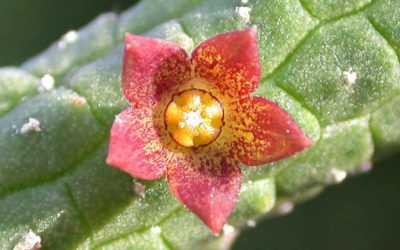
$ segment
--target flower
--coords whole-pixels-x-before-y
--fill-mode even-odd
[[[177,45],[164,40],[127,34],[126,38],[122,74],[122,87],[126,98],[132,105],[117,116],[112,126],[107,163],[116,167],[138,178],[152,180],[160,178],[166,174],[171,192],[216,233],[219,233],[233,209],[239,193],[242,180],[241,170],[238,165],[256,166],[285,158],[310,146],[312,142],[290,116],[276,104],[263,98],[251,96],[258,86],[261,74],[256,27],[251,27],[246,29],[223,33],[206,40],[196,47],[190,57]]]

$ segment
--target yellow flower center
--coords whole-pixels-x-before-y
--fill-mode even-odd
[[[222,129],[224,113],[220,102],[208,92],[198,89],[190,89],[179,93],[173,96],[165,111],[165,116],[164,116],[166,128],[175,142],[184,147],[198,147],[210,144],[212,142],[218,137]]]

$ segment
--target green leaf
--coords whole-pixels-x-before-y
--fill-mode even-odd
[[[382,36],[375,30],[368,20],[357,15],[353,17],[348,17],[319,27],[310,34],[296,52],[274,78],[277,84],[296,97],[305,105],[325,124],[336,122],[367,114],[378,107],[386,100],[399,93],[400,87],[399,77],[400,77],[399,62],[393,50]]]
[[[370,161],[373,151],[373,144],[370,132],[368,126],[368,120],[364,118],[360,118],[332,125],[323,129],[320,139],[316,145],[306,151],[300,153],[290,159],[280,163],[283,170],[278,174],[277,179],[278,191],[285,194],[296,194],[316,185],[322,185],[332,183],[341,182],[346,175],[346,173],[350,173],[354,171],[364,163]]]
[[[84,98],[69,90],[61,88],[56,91],[31,98],[25,101],[11,112],[0,119],[0,149],[1,153],[0,158],[0,194],[29,187],[56,178],[72,168],[94,148],[99,142],[103,141],[107,134],[107,129],[99,124],[91,112]],[[23,127],[28,124],[30,118],[39,121],[38,131],[24,131]]]
[[[71,70],[75,67],[93,60],[109,52],[115,45],[115,36],[114,34],[118,20],[116,15],[111,13],[101,15],[88,25],[80,30],[79,32],[72,30],[66,33],[60,40],[56,42],[45,51],[37,56],[29,60],[22,65],[23,68],[37,75],[51,74],[55,77],[61,77]]]
[[[173,19],[178,18],[187,12],[193,9],[200,4],[203,0],[172,0],[168,1],[158,0],[146,0],[138,3],[135,7],[128,10],[121,14],[117,30],[117,36],[120,41],[123,41],[126,32],[129,32],[133,34],[143,33],[153,28],[157,25],[163,22]]]
[[[327,185],[338,183],[348,176],[362,172],[363,166],[374,159],[376,149],[380,156],[400,150],[400,66],[398,58],[400,51],[400,2],[391,0],[325,0],[244,1],[234,0],[177,0],[171,1],[145,0],[120,15],[103,14],[78,32],[69,32],[45,51],[22,65],[23,70],[16,68],[0,68],[0,194],[0,248],[11,249],[31,230],[42,238],[43,249],[215,249],[227,244],[246,225],[253,226],[260,217],[276,214],[281,204],[303,200],[314,196]],[[129,106],[123,96],[120,86],[122,42],[125,32],[142,33],[148,36],[164,38],[179,44],[189,52],[201,41],[218,33],[244,27],[257,25],[264,78],[255,94],[276,102],[289,112],[316,144],[312,147],[288,159],[256,168],[243,167],[244,181],[238,202],[224,233],[217,237],[171,195],[165,180],[146,182],[137,180],[105,164],[110,127],[116,114]],[[39,81],[47,73],[56,79],[57,88],[44,93],[38,93]]]
[[[0,117],[6,113],[17,105],[24,98],[35,94],[37,89],[39,85],[39,80],[33,76],[17,68],[13,68],[1,68],[0,71]]]
[[[397,150],[400,146],[400,129],[399,131],[400,123],[400,98],[398,95],[389,102],[384,105],[376,112],[372,115],[371,120],[371,129],[377,149],[381,151],[393,151]]]
[[[312,15],[318,18],[322,19],[326,19],[345,15],[357,11],[361,10],[370,4],[374,0],[331,0],[327,1],[309,0],[301,0],[303,7]]]

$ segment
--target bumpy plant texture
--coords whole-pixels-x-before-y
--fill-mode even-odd
[[[171,249],[215,248],[224,243],[223,238],[261,216],[278,211],[281,204],[309,198],[326,185],[342,181],[346,176],[363,171],[374,156],[400,150],[400,67],[398,58],[400,51],[400,0],[349,0],[337,1],[295,0],[244,1],[236,0],[175,0],[171,1],[147,0],[120,15],[103,14],[79,32],[69,32],[40,55],[27,61],[19,68],[0,68],[0,249],[10,249],[28,239],[41,240],[42,249]],[[290,114],[315,143],[313,147],[285,160],[256,169],[243,169],[243,182],[238,202],[223,234],[216,239],[199,219],[189,212],[171,195],[164,180],[147,182],[136,180],[105,164],[110,127],[115,115],[128,107],[120,88],[120,77],[123,39],[125,32],[163,38],[177,43],[189,52],[200,42],[218,33],[251,26],[258,25],[260,50],[263,76],[256,94],[278,103]],[[51,87],[54,78],[56,87]]]

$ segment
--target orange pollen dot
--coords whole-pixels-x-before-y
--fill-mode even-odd
[[[195,148],[207,145],[214,141],[219,135],[224,124],[223,120],[224,114],[221,104],[211,93],[200,89],[189,89],[176,94],[172,98],[165,111],[164,119],[166,128],[173,140],[180,145],[186,147],[193,147]]]

